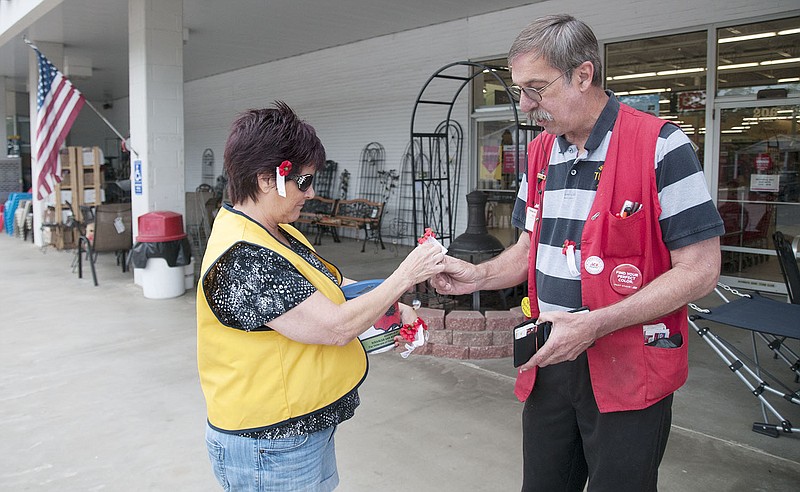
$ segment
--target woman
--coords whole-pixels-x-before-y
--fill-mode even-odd
[[[356,337],[373,324],[406,290],[443,270],[441,250],[429,245],[418,246],[380,286],[346,303],[340,286],[354,282],[343,277],[336,267],[319,256],[303,235],[289,224],[298,218],[304,202],[314,196],[313,176],[325,163],[325,151],[313,128],[300,120],[286,104],[277,101],[271,109],[250,110],[235,119],[225,148],[224,165],[231,204],[225,204],[216,218],[203,261],[203,278],[197,296],[199,373],[208,411],[206,440],[215,475],[225,490],[278,491],[299,490],[332,491],[338,483],[333,435],[338,424],[352,417],[359,402],[357,389],[367,374],[366,353]],[[401,306],[404,323],[413,323],[414,315],[409,306]]]

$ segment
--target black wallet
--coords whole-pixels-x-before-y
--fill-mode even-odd
[[[529,319],[518,325],[513,328],[513,363],[514,367],[519,367],[525,363],[542,347],[549,337],[552,329],[552,323],[548,321],[537,325],[535,319]],[[571,313],[588,312],[588,308],[583,307],[570,311]]]
[[[518,367],[527,362],[546,341],[549,336],[552,325],[549,321],[536,325],[536,319],[530,319],[516,326],[513,330],[514,339],[513,342],[513,363],[514,367]]]

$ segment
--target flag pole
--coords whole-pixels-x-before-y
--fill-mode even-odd
[[[102,120],[123,142],[128,149],[135,154],[136,158],[140,156],[129,144],[125,138],[121,134],[108,120],[105,116],[100,113],[90,101],[86,98],[84,98],[84,103],[90,107]],[[33,49],[38,52],[40,51],[38,47],[26,37],[23,37],[23,41]]]
[[[126,140],[120,133],[107,119],[104,115],[102,115],[88,99],[85,99],[84,103],[90,107],[105,123],[123,142],[128,149],[135,154],[136,158],[140,156],[129,144]]]

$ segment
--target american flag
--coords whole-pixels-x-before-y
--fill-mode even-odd
[[[41,169],[36,184],[37,199],[41,200],[52,192],[54,185],[61,181],[61,167],[59,157],[59,150],[73,123],[84,103],[84,97],[67,79],[35,46],[30,45],[36,52],[38,60],[39,79],[37,95],[37,123],[35,135],[36,141],[36,159]]]

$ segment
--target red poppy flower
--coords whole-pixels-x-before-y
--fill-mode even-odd
[[[434,237],[435,239],[435,234],[432,230],[431,228],[426,228],[424,233],[423,236],[418,239],[418,243],[420,244],[424,244],[429,238]]]
[[[420,328],[424,330],[428,330],[427,324],[420,318],[418,317],[413,324],[404,324],[400,330],[400,334],[407,342],[411,343],[416,339],[416,335]]]
[[[290,172],[292,168],[292,164],[290,161],[286,160],[281,163],[281,164],[278,169],[281,176],[287,176]]]

